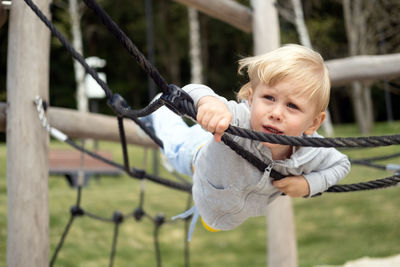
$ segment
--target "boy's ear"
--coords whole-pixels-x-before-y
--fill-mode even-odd
[[[253,89],[251,88],[248,89],[248,93],[247,100],[250,107],[252,103],[253,93]]]
[[[321,125],[325,119],[326,117],[326,112],[324,111],[319,113],[314,117],[314,118],[311,125],[309,127],[304,133],[307,135],[310,135],[314,133]]]

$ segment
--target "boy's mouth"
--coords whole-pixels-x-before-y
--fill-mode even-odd
[[[275,134],[279,134],[282,135],[283,133],[283,132],[277,129],[270,126],[263,126],[264,130],[269,133]]]

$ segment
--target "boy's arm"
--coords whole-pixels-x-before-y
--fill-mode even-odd
[[[325,191],[330,187],[336,184],[349,173],[351,164],[346,156],[335,149],[330,149],[326,155],[318,156],[324,160],[322,160],[317,164],[321,167],[319,169],[307,174],[296,176],[289,176],[283,179],[272,182],[279,190],[292,197],[311,197],[321,192]]]
[[[325,191],[330,187],[336,184],[348,174],[350,170],[351,166],[350,162],[347,157],[338,151],[334,149],[332,149],[342,156],[335,163],[321,170],[315,171],[308,174],[304,174],[304,176],[307,181],[309,185],[310,191],[309,197]]]
[[[193,100],[196,107],[197,107],[199,101],[202,97],[209,96],[213,96],[217,98],[220,98],[222,102],[223,101],[225,100],[227,103],[227,100],[223,98],[218,95],[209,87],[205,85],[199,84],[189,84],[181,88],[186,92],[186,93],[190,95],[190,96]]]

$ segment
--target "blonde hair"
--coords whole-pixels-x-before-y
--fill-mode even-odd
[[[262,55],[244,58],[239,61],[239,74],[243,74],[243,72],[246,68],[250,81],[241,87],[237,95],[238,101],[243,100],[247,100],[249,95],[249,89],[254,90],[260,82],[268,86],[274,86],[283,80],[292,82],[297,85],[296,88],[300,90],[295,93],[308,94],[311,100],[315,100],[317,107],[317,111],[325,111],[329,103],[330,91],[330,82],[329,73],[323,59],[320,54],[303,46],[293,44],[289,44]]]

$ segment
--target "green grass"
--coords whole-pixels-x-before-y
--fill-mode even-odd
[[[340,194],[326,193],[319,197],[308,199],[293,199],[295,215],[298,246],[299,266],[304,267],[327,264],[342,264],[347,261],[365,256],[382,257],[400,253],[400,214],[398,210],[400,206],[399,187],[389,189]],[[266,232],[265,217],[248,219],[242,226],[232,231],[215,233],[208,232],[199,225],[196,229],[190,247],[191,266],[266,266]],[[108,266],[114,228],[113,224],[101,222],[85,217],[78,217],[74,221],[55,266]],[[124,214],[131,212],[138,206],[141,182],[124,175],[120,177],[103,177],[97,180],[91,179],[88,187],[84,188],[82,198],[82,207],[90,212],[106,217],[111,217],[114,211],[118,210]],[[120,226],[114,266],[156,266],[153,239],[153,224],[145,217],[139,222],[129,216]],[[76,190],[69,187],[62,177],[49,177],[50,231],[50,254],[52,254],[68,221],[70,207],[76,203]],[[161,213],[168,219],[186,209],[188,197],[185,193],[152,183],[147,181],[144,203],[144,210],[152,216]],[[163,266],[183,266],[184,224],[180,221],[173,223],[169,222],[160,228],[160,238]],[[6,144],[0,144],[0,219],[0,266],[6,262],[6,206]],[[370,168],[354,165],[350,174],[342,183],[353,183],[391,176],[392,173]],[[399,152],[399,145],[378,148],[360,149],[342,149],[352,158],[359,158],[382,155]],[[372,135],[396,134],[400,133],[400,121],[389,125],[385,123],[376,124]],[[353,124],[334,127],[337,136],[359,136]],[[142,148],[130,147],[130,156],[134,166],[142,168],[143,152]],[[99,148],[112,151],[115,159],[122,163],[120,145],[113,143],[101,142]],[[67,147],[63,144],[52,143],[52,147]],[[387,162],[400,164],[400,159],[394,159]],[[166,172],[162,170],[162,176],[168,176]]]

